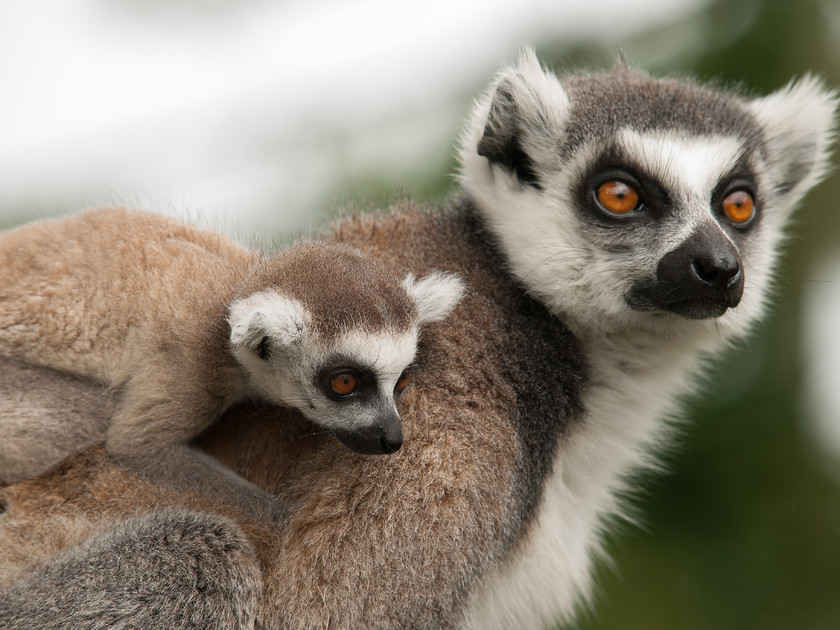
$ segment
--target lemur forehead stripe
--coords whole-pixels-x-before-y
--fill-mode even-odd
[[[351,329],[330,341],[329,350],[331,354],[347,356],[352,358],[354,362],[373,369],[380,378],[387,378],[395,382],[405,368],[413,361],[416,352],[417,336],[414,331],[397,334],[390,331],[374,331],[368,332]]]
[[[737,138],[729,136],[695,137],[676,130],[641,132],[635,129],[623,128],[618,133],[618,141],[623,150],[643,171],[673,191],[681,190],[684,197],[692,193],[699,198],[708,201],[710,193],[724,177],[734,169],[742,157],[743,143]]]
[[[571,106],[562,146],[563,152],[567,157],[577,147],[594,139],[604,138],[617,132],[620,127],[630,126],[639,131],[676,129],[698,136],[731,136],[740,138],[754,149],[760,148],[761,132],[759,125],[737,96],[686,82],[668,79],[655,79],[642,72],[619,66],[609,74],[572,76],[561,79],[570,97]]]
[[[312,314],[312,327],[323,339],[328,340],[350,328],[368,331],[391,330],[404,333],[412,328],[416,315],[416,307],[406,292],[399,277],[382,263],[362,254],[352,247],[320,242],[307,242],[294,245],[282,253],[283,265],[268,265],[261,261],[262,269],[253,274],[264,287],[274,285],[281,293],[298,301]]]

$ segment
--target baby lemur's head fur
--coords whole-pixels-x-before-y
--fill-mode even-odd
[[[329,431],[350,448],[361,453],[391,453],[400,448],[403,436],[395,402],[409,380],[421,326],[444,318],[458,302],[463,290],[461,281],[454,276],[437,272],[417,281],[410,275],[400,280],[381,263],[346,245],[311,242],[297,244],[277,256],[266,258],[253,269],[245,288],[229,307],[230,340],[233,354],[245,369],[257,394],[270,402],[294,406],[315,423]]]

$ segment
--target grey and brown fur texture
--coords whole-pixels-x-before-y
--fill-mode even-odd
[[[110,529],[70,549],[0,594],[0,626],[6,630],[58,630],[71,627],[103,630],[117,628],[202,628],[223,630],[253,626],[262,591],[261,575],[251,545],[238,527],[218,516],[185,510],[169,510],[154,512],[113,524]],[[200,547],[200,554],[189,556],[184,551]],[[102,575],[109,575],[112,579],[101,581]],[[69,619],[65,610],[73,610]]]
[[[0,234],[0,355],[108,385],[119,401],[107,425],[99,413],[85,419],[66,411],[58,422],[54,412],[35,419],[32,414],[0,424],[4,439],[0,454],[0,479],[10,480],[39,473],[82,446],[105,439],[107,451],[119,461],[158,481],[215,496],[260,515],[282,516],[282,504],[193,447],[191,441],[233,404],[251,398],[299,407],[311,419],[362,452],[390,452],[401,445],[401,429],[394,405],[395,383],[413,359],[420,325],[444,316],[461,294],[456,279],[433,275],[420,281],[400,279],[378,262],[349,247],[333,243],[301,242],[268,257],[250,252],[222,236],[152,213],[103,208],[67,218],[35,222]],[[318,369],[348,370],[357,363],[370,373],[369,395],[332,401],[314,383]],[[16,389],[11,371],[0,383],[13,394]],[[46,396],[54,385],[47,378]]]
[[[0,461],[2,465],[0,483],[35,476],[74,453],[105,440],[113,408],[113,393],[96,386],[94,382],[83,380],[45,368],[10,359],[0,359],[0,436]]]
[[[201,437],[202,449],[248,479],[296,506],[286,529],[254,530],[248,518],[237,521],[254,543],[265,587],[256,626],[264,628],[537,628],[571,618],[591,593],[591,570],[604,528],[622,512],[620,498],[633,474],[653,465],[657,448],[671,436],[667,426],[701,362],[729,340],[745,334],[763,312],[789,213],[825,172],[837,95],[808,78],[765,98],[749,98],[684,81],[658,80],[621,65],[606,73],[555,78],[527,51],[517,63],[503,70],[476,105],[461,144],[463,199],[446,210],[421,209],[407,202],[379,215],[350,217],[336,224],[332,238],[357,247],[399,273],[425,274],[434,268],[460,274],[469,292],[445,322],[428,327],[418,348],[418,363],[426,366],[399,402],[406,438],[404,449],[387,458],[361,458],[320,434],[311,434],[296,413],[237,407]],[[0,521],[0,558],[32,548],[38,559],[16,561],[9,582],[40,568],[44,557],[107,533],[85,532],[84,517],[95,505],[106,524],[142,501],[120,498],[126,483],[107,458],[94,451],[69,461],[67,471],[5,489],[7,511]],[[642,203],[626,216],[606,215],[595,194],[603,182],[619,180],[638,187]],[[734,185],[755,195],[757,212],[744,226],[729,223],[720,205]],[[45,530],[68,533],[68,542],[48,540]],[[64,485],[67,474],[87,481]],[[187,553],[203,555],[200,544]]]

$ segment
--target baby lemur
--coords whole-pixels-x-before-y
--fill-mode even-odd
[[[402,444],[402,430],[394,402],[407,384],[421,326],[445,317],[462,296],[462,281],[451,275],[432,273],[418,281],[410,275],[400,280],[382,264],[346,245],[304,241],[268,257],[248,251],[222,236],[163,216],[121,209],[99,209],[68,218],[35,222],[0,234],[0,354],[98,381],[114,388],[120,398],[106,434],[106,450],[121,463],[150,478],[213,495],[255,513],[279,516],[283,509],[271,496],[192,447],[190,442],[232,404],[250,398],[294,407],[358,453],[394,453]],[[39,464],[39,453],[26,454]]]

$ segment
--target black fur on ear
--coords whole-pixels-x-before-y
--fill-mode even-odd
[[[488,118],[482,137],[477,146],[477,153],[486,158],[492,163],[498,164],[516,176],[521,183],[542,189],[533,162],[522,146],[522,133],[520,113],[514,95],[514,85],[508,80],[501,80],[493,97]]]

